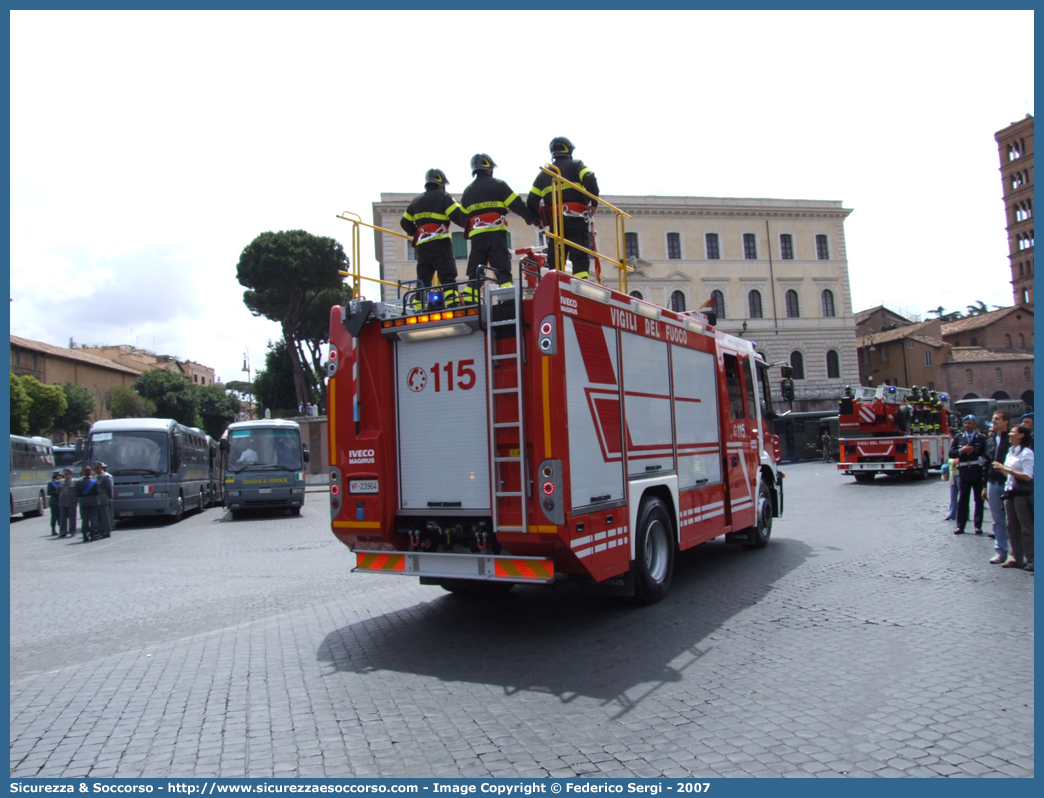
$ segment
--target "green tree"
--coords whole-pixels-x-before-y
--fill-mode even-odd
[[[197,392],[198,396],[199,414],[202,421],[202,427],[207,434],[216,439],[220,437],[229,424],[233,422],[240,411],[240,401],[225,386],[218,384],[213,384],[199,387]]]
[[[50,433],[55,427],[56,419],[66,412],[67,405],[65,394],[60,386],[41,383],[34,377],[28,375],[21,377],[21,384],[30,401],[28,424],[30,435],[41,435]]]
[[[254,374],[255,398],[259,408],[271,410],[273,416],[296,415],[298,403],[293,380],[293,366],[284,340],[269,342],[265,360],[265,368]]]
[[[322,382],[320,368],[322,343],[328,336],[329,309],[334,305],[345,303],[352,293],[339,272],[348,269],[348,259],[339,243],[331,238],[315,236],[301,230],[262,233],[243,250],[237,268],[237,279],[248,290],[244,292],[244,303],[255,316],[262,315],[280,324],[292,368],[295,397],[294,407],[320,398]],[[305,357],[306,348],[310,357]]]
[[[10,376],[10,434],[24,435],[29,431],[29,413],[32,402],[18,377],[12,372]]]
[[[123,418],[142,418],[155,416],[155,403],[142,397],[129,387],[118,385],[110,388],[110,410],[112,418],[116,419]]]
[[[90,424],[90,418],[95,410],[95,401],[91,392],[84,388],[66,381],[61,387],[66,399],[67,406],[65,412],[58,417],[55,422],[55,428],[63,431],[68,436],[75,436],[87,430]]]
[[[255,389],[253,384],[249,382],[240,380],[233,380],[223,383],[227,389],[237,394],[241,400],[244,400],[253,394]]]
[[[194,386],[184,376],[162,369],[152,369],[141,374],[135,379],[134,389],[140,396],[154,402],[156,417],[173,419],[188,426],[200,426],[198,407],[197,391],[193,390]]]
[[[963,317],[962,311],[954,311],[947,314],[943,306],[939,306],[938,308],[929,310],[928,313],[936,315],[941,321],[946,322],[954,321]]]

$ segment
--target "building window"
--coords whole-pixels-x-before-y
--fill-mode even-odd
[[[678,289],[672,292],[670,299],[670,309],[676,312],[684,312],[686,309],[686,302],[684,293]]]
[[[870,354],[868,348],[861,349],[863,364],[868,366],[870,362]]]
[[[1011,349],[1013,346],[1012,338],[1010,334],[1005,334],[1004,339],[1005,344],[1005,348]]]
[[[719,238],[717,233],[707,233],[705,237],[706,243],[707,259],[720,259]]]
[[[194,383],[198,383],[199,382],[198,375],[195,375],[194,373],[193,377],[194,379]]]
[[[793,289],[788,289],[785,295],[785,304],[787,317],[794,318],[800,317],[800,311],[797,291]]]
[[[452,235],[452,245],[454,258],[457,260],[468,260],[468,250],[467,241],[463,232],[454,232]],[[540,233],[540,238],[543,239],[543,233]],[[544,241],[540,240],[540,244],[543,245]]]
[[[1024,379],[1027,383],[1032,381],[1031,376],[1031,368],[1027,366],[1023,368]]]
[[[761,292],[755,289],[751,291],[748,297],[749,311],[749,317],[753,319],[763,318],[763,310]]]
[[[978,344],[977,337],[973,336],[970,341],[970,346],[978,346]]]
[[[907,348],[911,350],[914,349],[914,341],[912,340],[908,340],[907,344]]]
[[[965,369],[965,382],[970,385],[974,383],[974,377],[972,369]]]
[[[1025,338],[1023,334],[1019,334],[1017,337],[1017,348],[1021,349],[1025,349]]]
[[[781,258],[785,260],[790,260],[794,259],[793,240],[791,234],[780,234],[780,244]]]
[[[667,255],[668,259],[681,259],[682,256],[681,252],[680,233],[667,233]]]
[[[625,242],[626,258],[638,258],[639,254],[638,237],[637,233],[631,232],[627,232],[625,235]]]
[[[803,366],[803,355],[798,351],[791,352],[790,361],[793,372],[793,379],[803,379],[805,378]]]
[[[822,312],[824,317],[835,317],[835,305],[833,292],[829,289],[825,289],[822,294]]]
[[[837,352],[833,350],[828,350],[826,357],[827,373],[827,377],[835,379],[840,377],[839,357]]]
[[[1003,384],[1003,374],[1001,368],[996,368],[994,374],[995,384]]]
[[[714,311],[718,318],[719,319],[725,319],[725,306],[723,292],[719,290],[714,290],[711,294],[711,298]]]
[[[879,348],[879,355],[882,362],[886,362],[889,360],[888,353],[888,348],[887,344],[882,344]]]
[[[756,235],[749,233],[743,235],[743,239],[744,255],[745,259],[757,259]]]
[[[640,291],[634,290],[636,291],[631,291],[629,295],[634,298],[641,300],[645,299]]]
[[[822,260],[829,260],[828,236],[824,234],[818,234],[816,237],[816,245],[817,259]]]
[[[416,261],[416,253],[415,248],[411,242],[407,241],[407,252],[406,261]]]
[[[1029,296],[1028,289],[1024,288],[1021,291],[1021,302],[1028,305],[1029,300]]]
[[[1020,262],[1018,265],[1019,275],[1020,278],[1025,276],[1024,268],[1024,264]]]
[[[929,391],[935,390],[934,381],[929,381],[928,380],[927,385]]]
[[[932,354],[930,350],[924,351],[924,359],[926,367],[932,367]]]

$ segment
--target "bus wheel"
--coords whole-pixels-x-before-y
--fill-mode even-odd
[[[290,509],[290,514],[293,516],[300,516],[303,508],[299,507],[294,507]]]
[[[671,519],[662,501],[656,497],[649,497],[642,502],[639,512],[635,548],[635,597],[641,604],[652,604],[662,599],[668,592],[673,572],[674,550]]]
[[[207,505],[206,503],[204,490],[201,487],[199,495],[199,512],[202,513]]]
[[[46,499],[44,493],[41,491],[38,496],[38,500],[36,508],[23,514],[26,517],[37,517],[42,516],[46,505]]]
[[[182,494],[179,490],[175,512],[172,516],[172,522],[178,522],[182,519],[184,512],[184,499]]]
[[[860,483],[868,483],[873,481],[876,476],[876,472],[858,472],[854,474],[855,480]]]
[[[771,497],[768,487],[763,480],[759,488],[757,506],[756,522],[752,530],[754,537],[753,543],[745,544],[746,549],[758,549],[763,548],[767,545],[771,535],[773,512]]]

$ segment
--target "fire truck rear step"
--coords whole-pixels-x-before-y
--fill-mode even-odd
[[[356,566],[352,572],[397,575],[546,584],[555,581],[554,563],[551,559],[525,556],[413,552],[399,552],[355,550]]]

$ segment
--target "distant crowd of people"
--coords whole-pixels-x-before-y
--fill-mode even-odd
[[[48,494],[50,513],[51,535],[61,538],[77,536],[77,510],[79,511],[80,531],[84,543],[110,537],[114,522],[113,511],[114,483],[103,462],[94,462],[93,467],[83,466],[79,479],[73,479],[73,471],[68,468],[53,472],[52,479],[48,484]]]
[[[1014,426],[1007,411],[996,410],[985,434],[978,429],[976,416],[968,415],[963,420],[964,429],[954,435],[944,476],[949,478],[951,487],[949,512],[944,519],[956,521],[955,535],[964,534],[970,516],[975,534],[983,534],[984,506],[989,508],[992,524],[989,537],[994,539],[994,555],[988,562],[1007,568],[1020,568],[1031,573],[1034,569],[1033,516],[1034,453],[1033,444],[1034,413],[1026,413]]]

